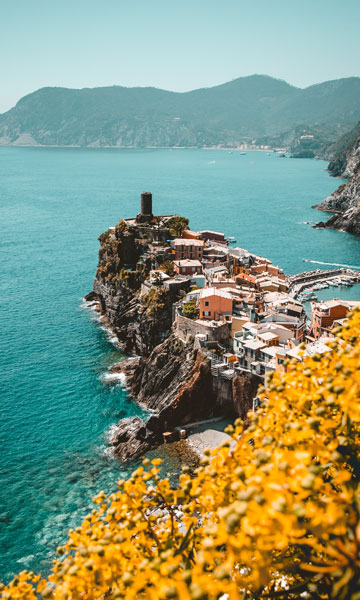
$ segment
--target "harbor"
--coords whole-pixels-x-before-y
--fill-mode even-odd
[[[289,293],[293,298],[302,302],[306,302],[312,300],[317,300],[316,292],[322,290],[328,289],[330,287],[335,287],[343,289],[350,287],[360,282],[360,271],[343,267],[331,271],[318,269],[314,271],[305,272],[294,275],[288,277]]]

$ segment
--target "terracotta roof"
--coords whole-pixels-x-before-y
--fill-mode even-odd
[[[177,238],[172,241],[175,246],[179,245],[190,246],[197,246],[201,247],[205,244],[203,240],[191,239],[179,238]]]
[[[194,267],[201,268],[202,266],[201,262],[197,260],[191,259],[182,259],[174,261],[174,265],[175,264],[180,267]]]

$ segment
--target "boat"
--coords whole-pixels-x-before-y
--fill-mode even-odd
[[[242,151],[238,154],[242,155],[246,155],[246,152]]]
[[[231,236],[228,236],[227,239],[228,242],[231,243],[235,243],[236,241],[235,237]]]
[[[302,295],[304,299],[304,301],[307,301],[313,299],[317,300],[317,297],[312,288],[307,290],[303,290]]]

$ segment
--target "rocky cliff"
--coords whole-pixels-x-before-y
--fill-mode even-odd
[[[328,167],[329,172],[334,176],[348,178],[352,176],[357,165],[360,161],[360,121],[352,130],[344,134],[339,140],[327,147],[323,158],[330,160]]]
[[[125,353],[148,356],[154,347],[161,343],[169,336],[172,322],[172,304],[181,297],[178,288],[150,287],[141,293],[142,286],[148,277],[150,269],[149,249],[152,239],[145,227],[130,225],[122,220],[115,228],[104,233],[99,238],[101,246],[99,253],[99,260],[92,292],[87,296],[87,300],[98,300],[103,319],[114,332],[118,338],[119,344]],[[154,228],[154,236],[159,235],[159,228]]]
[[[213,393],[211,372],[209,363],[199,350],[195,350],[193,344],[185,344],[172,333],[168,339],[154,349],[148,358],[141,358],[136,361],[125,361],[114,368],[126,374],[130,393],[153,413],[145,423],[136,418],[120,421],[111,440],[116,455],[123,461],[130,460],[143,454],[146,450],[163,442],[163,433],[183,424],[199,419],[205,419],[217,413],[216,394]]]
[[[214,382],[211,372],[210,362],[192,336],[188,336],[185,341],[179,337],[173,324],[173,306],[184,294],[183,286],[189,283],[172,280],[161,286],[148,278],[154,266],[165,267],[156,253],[159,236],[166,251],[171,228],[165,229],[171,221],[162,222],[160,218],[154,218],[154,223],[139,224],[136,220],[129,222],[122,221],[99,237],[100,244],[99,261],[92,292],[85,298],[97,302],[104,321],[116,335],[123,352],[137,356],[113,366],[112,370],[125,373],[130,394],[151,413],[145,422],[137,417],[121,420],[114,429],[110,442],[116,455],[124,462],[140,456],[147,450],[162,443],[164,433],[184,424],[222,414],[243,414],[256,392],[257,382],[247,382],[245,377],[239,380],[233,391],[230,382],[230,393],[221,386],[221,381]],[[177,225],[183,218],[175,217]]]
[[[348,183],[342,185],[327,198],[317,208],[321,210],[336,212],[326,223],[317,224],[331,228],[338,229],[352,233],[360,234],[360,161]]]
[[[318,223],[316,227],[327,227],[344,230],[353,233],[360,234],[360,124],[349,133],[347,139],[351,141],[346,147],[344,140],[341,143],[343,147],[334,157],[330,163],[328,168],[331,174],[349,178],[348,182],[341,185],[328,197],[320,204],[316,206],[317,209],[336,213],[326,223],[322,222]]]

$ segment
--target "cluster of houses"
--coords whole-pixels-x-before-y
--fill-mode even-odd
[[[288,282],[282,270],[268,259],[250,253],[242,248],[231,248],[223,233],[212,231],[197,231],[185,230],[182,236],[172,240],[166,258],[173,261],[176,281],[187,281],[191,283],[191,287],[174,309],[175,331],[185,340],[192,336],[211,356],[213,373],[230,379],[240,372],[256,375],[265,382],[268,371],[285,371],[288,359],[294,358],[301,361],[305,356],[329,351],[329,338],[333,337],[332,329],[343,322],[354,303],[334,299],[328,302],[312,303],[311,321],[309,326],[306,312],[302,303],[289,294]],[[184,308],[190,304],[197,310],[191,319]],[[163,276],[163,283],[175,277]]]
[[[265,381],[268,371],[285,371],[288,360],[292,358],[302,361],[305,356],[329,351],[328,339],[333,337],[333,328],[342,323],[350,309],[359,302],[347,302],[335,299],[325,302],[313,302],[310,324],[302,302],[296,299],[293,286],[290,293],[291,278],[287,278],[282,270],[268,259],[251,253],[244,249],[233,247],[223,233],[209,230],[194,231],[185,228],[179,236],[169,236],[168,224],[174,215],[158,217],[154,226],[151,192],[141,194],[141,212],[136,219],[126,219],[127,224],[137,228],[144,244],[144,252],[137,260],[142,264],[150,265],[150,273],[142,288],[144,295],[153,286],[162,286],[175,289],[183,295],[182,299],[173,305],[174,330],[179,337],[185,341],[192,339],[212,357],[212,373],[230,379],[240,372],[251,374]]]

